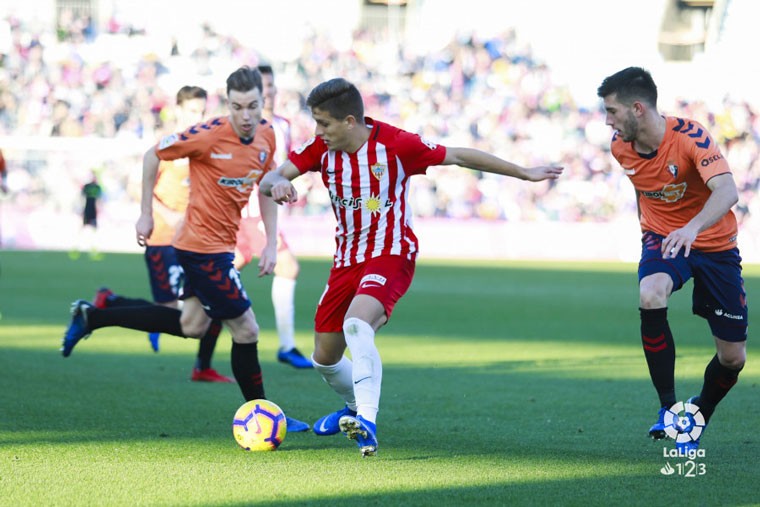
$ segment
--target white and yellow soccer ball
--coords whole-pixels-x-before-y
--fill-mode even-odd
[[[256,399],[245,403],[235,412],[232,429],[236,442],[244,449],[250,451],[275,451],[283,441],[287,432],[287,426],[285,414],[278,405],[268,400],[262,399]]]

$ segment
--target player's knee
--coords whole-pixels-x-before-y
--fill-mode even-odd
[[[746,362],[746,354],[740,351],[720,352],[719,350],[718,357],[719,361],[723,366],[732,370],[738,371],[742,369]]]
[[[740,371],[744,368],[746,360],[745,358],[733,358],[722,364],[726,367],[732,370]]]
[[[640,301],[640,307],[644,309],[651,309],[662,308],[667,306],[668,299],[673,289],[673,283],[672,279],[668,274],[662,273],[656,273],[645,277],[639,281]]]
[[[346,345],[342,335],[338,333],[317,333],[315,337],[315,343],[313,357],[316,362],[322,365],[333,365],[338,363],[342,358],[345,352]]]
[[[187,311],[182,313],[180,320],[182,331],[185,336],[193,338],[200,338],[204,336],[212,320],[203,313],[198,314],[191,311]]]
[[[252,325],[233,330],[232,338],[235,343],[244,344],[249,344],[258,342],[259,327],[256,323]]]
[[[334,354],[330,354],[323,350],[315,349],[313,353],[313,358],[315,362],[325,366],[331,366],[337,363],[340,359],[340,357],[336,358]]]
[[[652,285],[643,286],[643,284],[640,288],[640,300],[639,307],[645,309],[653,309],[666,307],[668,300],[667,293],[665,288]]]
[[[275,275],[288,279],[295,280],[298,276],[300,269],[300,267],[296,259],[291,255],[283,255],[277,259],[277,263],[275,267]]]
[[[180,321],[183,334],[188,337],[193,338],[200,338],[204,336],[205,332],[208,327],[208,323],[202,323],[192,319],[182,319]]]

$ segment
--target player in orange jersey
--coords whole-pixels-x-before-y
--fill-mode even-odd
[[[243,207],[262,176],[273,167],[273,155],[276,147],[274,134],[270,124],[262,118],[263,97],[261,75],[256,69],[241,67],[227,77],[228,116],[215,118],[164,138],[144,154],[141,211],[136,227],[137,243],[144,247],[154,231],[153,194],[160,160],[189,159],[190,193],[185,216],[172,242],[185,275],[182,310],[156,305],[99,309],[80,299],[72,305],[72,320],[64,336],[62,352],[65,358],[70,355],[75,345],[98,328],[112,326],[198,338],[202,337],[215,319],[221,320],[230,330],[233,341],[231,355],[232,371],[246,401],[265,398],[262,375],[257,346],[259,327],[238,273],[233,264],[236,235]],[[275,266],[277,209],[273,200],[261,195],[259,200],[261,216],[266,228],[268,242],[259,258],[259,277],[271,274]],[[287,417],[288,431],[308,431],[309,424]]]
[[[160,162],[153,195],[154,225],[153,233],[147,244],[144,254],[154,303],[179,309],[179,299],[184,278],[184,274],[171,242],[182,219],[189,200],[189,171],[188,158]],[[211,367],[211,361],[221,329],[221,321],[215,320],[200,340],[195,364],[191,376],[192,381],[232,383],[234,380],[219,373]],[[200,123],[205,113],[207,98],[207,91],[197,86],[184,86],[176,93],[175,126],[185,128]],[[93,304],[99,308],[150,304],[146,300],[114,294],[110,289],[103,287],[96,294]],[[152,332],[148,334],[151,347],[156,353],[159,349],[159,333]]]
[[[272,282],[271,295],[280,345],[277,355],[277,360],[297,368],[313,368],[312,362],[302,354],[296,346],[294,318],[295,309],[294,300],[296,281],[301,267],[282,233],[278,229],[276,263]],[[237,237],[234,264],[239,271],[260,254],[266,244],[266,236],[261,218],[257,211],[256,194],[252,194],[250,203],[243,209],[243,215]],[[264,101],[264,116],[272,125],[275,134],[277,149],[274,158],[277,165],[285,161],[291,148],[291,128],[288,120],[274,113],[274,106],[276,95],[276,87],[274,81],[274,71],[270,65],[259,65],[258,69],[262,76]]]
[[[637,67],[629,67],[605,78],[597,92],[604,102],[608,124],[615,130],[611,144],[612,153],[632,182],[636,192],[642,233],[642,253],[638,271],[642,344],[653,384],[658,394],[661,408],[656,422],[648,433],[656,439],[674,436],[678,450],[688,451],[698,449],[702,433],[718,404],[736,382],[745,363],[748,313],[741,271],[741,259],[737,245],[737,223],[731,208],[738,200],[737,188],[729,167],[718,146],[703,126],[691,119],[662,116],[657,109],[657,87],[648,71]],[[674,371],[675,365],[675,345],[667,317],[669,297],[693,278],[693,313],[706,319],[713,335],[717,353],[706,367],[701,393],[688,400],[679,418],[681,406],[676,404]]]

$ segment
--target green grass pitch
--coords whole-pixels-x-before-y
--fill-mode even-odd
[[[91,297],[101,284],[126,295],[149,297],[144,261],[139,255],[107,254],[102,261],[70,260],[64,252],[0,252],[0,505],[236,506],[253,505],[649,505],[760,505],[757,464],[760,448],[759,366],[751,325],[747,364],[737,385],[718,409],[702,440],[705,457],[693,460],[703,467],[689,470],[686,459],[662,456],[673,445],[653,442],[645,436],[658,408],[640,346],[635,265],[614,263],[440,262],[420,259],[412,288],[376,339],[384,364],[383,392],[378,424],[379,454],[362,460],[354,443],[339,435],[289,434],[276,453],[248,453],[237,447],[231,433],[232,416],[243,400],[235,384],[198,384],[188,381],[198,342],[162,335],[160,354],[151,352],[145,333],[114,328],[98,330],[65,360],[58,351],[71,300]],[[342,404],[314,371],[298,371],[275,361],[276,345],[268,279],[258,279],[251,268],[242,275],[262,329],[260,347],[267,395],[291,416],[311,422]],[[714,348],[706,322],[690,314],[691,284],[673,297],[669,316],[677,344],[677,394],[680,400],[697,393]],[[311,353],[313,311],[329,271],[329,259],[303,259],[296,300],[299,347]],[[753,325],[760,315],[753,295],[760,293],[760,266],[747,266],[744,272]],[[222,332],[213,365],[230,376],[228,331]],[[667,463],[677,472],[667,476],[660,472]]]

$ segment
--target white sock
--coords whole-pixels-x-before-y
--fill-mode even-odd
[[[382,365],[379,353],[374,342],[375,331],[368,323],[357,318],[350,318],[344,321],[343,328],[346,342],[352,356],[353,362],[352,380],[357,407],[357,413],[366,420],[375,423],[379,406],[382,376]]]
[[[275,276],[272,282],[271,296],[275,314],[276,324],[280,342],[280,349],[286,352],[289,351],[295,347],[294,324],[294,298],[296,281],[285,277]]]
[[[355,412],[357,408],[354,394],[354,389],[352,377],[352,362],[344,355],[339,362],[333,365],[322,365],[316,362],[312,355],[311,359],[315,369],[320,373],[324,381],[339,395],[343,398],[349,408]]]

